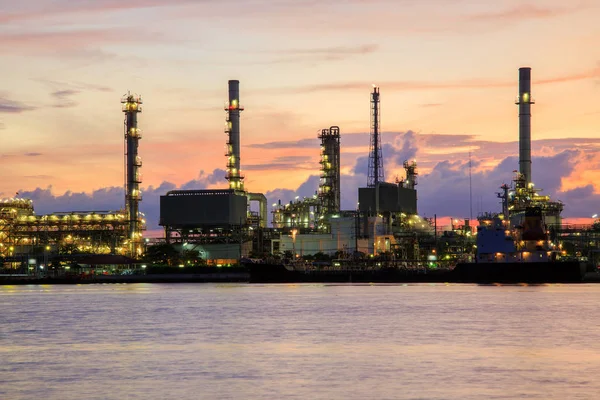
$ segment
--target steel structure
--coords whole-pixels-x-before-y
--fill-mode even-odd
[[[320,182],[318,192],[318,197],[321,203],[321,214],[328,215],[340,212],[340,144],[340,130],[338,126],[333,126],[327,129],[322,129],[318,137],[321,141],[321,158],[320,162],[321,166]]]
[[[540,195],[541,189],[535,188],[533,183],[527,183],[526,177],[522,174],[515,171],[515,177],[513,180],[513,189],[508,192],[508,211],[510,218],[511,224],[515,226],[521,224],[526,210],[532,207],[540,208],[544,219],[545,224],[549,226],[562,224],[561,216],[564,206],[562,202],[558,201],[551,201],[550,196],[546,195]]]
[[[506,204],[508,208],[508,215],[513,226],[519,225],[523,222],[526,209],[534,207],[541,210],[545,224],[549,226],[561,224],[561,215],[564,205],[559,201],[551,201],[549,196],[540,196],[541,189],[535,189],[532,180],[531,141],[531,105],[535,103],[531,93],[531,68],[522,66],[519,70],[519,95],[515,102],[519,107],[519,172],[515,171],[512,190],[508,192],[508,200]]]
[[[136,257],[141,256],[143,249],[141,216],[139,210],[139,203],[142,199],[140,187],[141,179],[141,158],[138,154],[139,141],[141,138],[141,133],[137,123],[137,114],[142,111],[142,100],[140,96],[134,95],[129,93],[121,98],[122,110],[125,114],[124,128],[125,146],[125,207],[128,224],[128,229],[127,233],[128,241],[129,255]]]
[[[125,211],[115,211],[66,212],[43,215],[35,215],[32,199],[12,198],[0,201],[0,256],[7,257],[34,255],[42,254],[46,255],[82,253],[110,254],[128,254],[129,250],[127,236],[129,226]],[[141,219],[141,228],[145,225],[145,220]]]
[[[380,135],[380,93],[378,87],[374,86],[371,95],[371,112],[370,143],[368,167],[368,174],[367,187],[376,187],[379,183],[384,181],[384,175],[382,153]]]
[[[399,181],[398,184],[402,187],[410,189],[414,189],[417,184],[417,178],[418,174],[417,169],[417,164],[415,160],[411,162],[406,160],[403,164],[405,171],[406,177],[404,181]]]
[[[274,228],[286,230],[289,229],[298,229],[302,232],[307,232],[319,229],[325,229],[325,217],[321,211],[321,200],[316,196],[300,199],[298,196],[295,201],[291,201],[287,204],[282,205],[281,202],[273,204],[273,217],[272,224]]]
[[[527,186],[532,182],[531,169],[531,104],[535,104],[531,94],[531,68],[527,67],[523,67],[519,69],[519,94],[515,104],[519,105],[519,171],[522,175]]]
[[[229,182],[229,188],[235,190],[244,191],[243,177],[240,170],[240,114],[244,109],[239,102],[239,80],[228,80],[229,96],[229,100],[225,107],[225,111],[227,112],[225,133],[228,134],[228,140],[226,144],[227,170],[226,178]]]

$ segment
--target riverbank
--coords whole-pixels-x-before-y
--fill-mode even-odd
[[[44,277],[39,278],[35,277],[19,276],[0,276],[0,285],[12,285],[67,284],[89,284],[134,283],[194,283],[217,282],[249,282],[249,274],[245,272],[220,272],[217,273],[177,274],[157,274],[135,275],[108,275],[82,276]]]

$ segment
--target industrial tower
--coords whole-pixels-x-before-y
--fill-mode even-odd
[[[330,215],[340,212],[340,130],[338,126],[333,126],[328,129],[322,129],[318,137],[321,139],[321,171],[318,195],[321,203],[321,213],[324,215]]]
[[[240,112],[245,109],[239,103],[239,80],[228,80],[229,100],[225,107],[225,111],[227,112],[225,133],[228,134],[228,140],[226,144],[227,148],[226,157],[227,155],[227,173],[226,178],[229,182],[229,188],[238,191],[244,191],[243,177],[240,171]]]
[[[515,102],[519,107],[519,170],[514,179],[514,191],[508,191],[508,209],[502,211],[510,213],[511,226],[518,226],[522,224],[529,208],[540,208],[544,223],[548,226],[560,226],[562,219],[561,215],[564,205],[559,201],[551,201],[550,196],[538,194],[543,190],[535,187],[532,178],[531,141],[531,104],[535,103],[531,94],[531,67],[520,67],[519,72],[519,95]]]
[[[367,187],[377,187],[379,183],[384,181],[384,176],[380,134],[380,102],[379,97],[380,95],[378,86],[373,85],[373,91],[371,94],[371,118],[370,141],[368,168],[368,176]]]
[[[531,169],[531,104],[535,104],[531,94],[531,68],[527,67],[523,67],[519,69],[519,94],[515,104],[519,105],[519,171],[525,180],[526,187],[532,182]]]
[[[125,143],[126,147],[125,152],[125,190],[126,212],[128,224],[128,230],[127,235],[129,254],[134,257],[141,255],[142,251],[142,224],[140,220],[139,203],[142,198],[139,186],[141,182],[141,176],[140,169],[142,164],[141,159],[138,154],[138,147],[141,137],[141,133],[137,123],[137,114],[142,111],[142,101],[141,96],[133,95],[129,93],[121,98],[122,110],[125,114]]]

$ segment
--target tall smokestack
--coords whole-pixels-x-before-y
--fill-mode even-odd
[[[228,159],[227,164],[227,174],[226,178],[229,182],[229,189],[244,191],[243,181],[243,177],[240,172],[240,113],[244,109],[240,106],[239,99],[239,80],[228,80],[229,100],[225,108],[227,112],[226,125],[225,133],[228,133],[227,151],[226,155]]]
[[[125,160],[125,184],[126,208],[128,223],[128,228],[129,254],[134,257],[140,256],[142,251],[141,246],[142,237],[141,232],[143,224],[139,214],[139,203],[142,198],[140,189],[141,177],[140,169],[141,165],[141,159],[138,155],[139,140],[141,139],[141,132],[138,128],[137,119],[137,114],[142,111],[142,100],[140,96],[128,94],[121,99],[122,106],[122,110],[125,114],[125,120],[124,124],[125,132],[126,149]]]
[[[534,102],[531,95],[531,68],[527,67],[523,67],[519,69],[519,95],[516,102],[519,106],[519,169],[524,178],[527,185],[532,182],[531,169],[531,111],[530,107]]]

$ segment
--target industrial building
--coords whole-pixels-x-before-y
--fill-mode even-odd
[[[146,226],[144,214],[139,211],[139,204],[142,199],[140,187],[141,179],[141,159],[138,153],[138,148],[141,132],[137,123],[137,114],[143,110],[141,97],[127,93],[121,100],[122,110],[125,114],[124,130],[125,148],[125,183],[125,208],[113,211],[82,211],[60,212],[43,215],[35,214],[33,200],[18,197],[0,200],[0,254],[5,264],[17,267],[26,262],[44,265],[59,257],[72,257],[77,254],[103,254],[126,255],[132,258],[140,258],[144,251],[145,243],[142,234]]]

